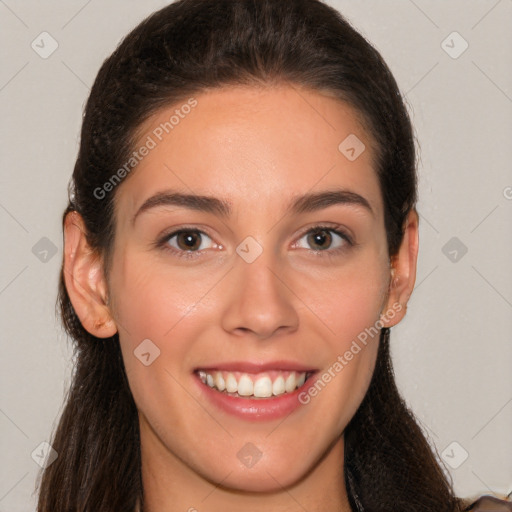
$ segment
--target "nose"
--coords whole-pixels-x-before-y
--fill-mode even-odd
[[[298,316],[296,308],[297,299],[285,278],[284,274],[275,264],[269,251],[264,251],[253,263],[247,263],[241,257],[235,262],[235,266],[230,273],[229,283],[225,283],[230,289],[224,289],[226,300],[222,318],[222,326],[228,332],[239,335],[249,332],[261,340],[269,338],[279,331],[286,332],[292,332],[298,328]]]

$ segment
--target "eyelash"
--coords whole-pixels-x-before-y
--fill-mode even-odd
[[[325,231],[336,234],[347,243],[335,249],[315,250],[310,250],[316,255],[322,257],[332,258],[337,256],[344,252],[349,248],[357,245],[349,235],[342,231],[337,227],[335,228],[323,225],[319,225],[311,227],[299,236],[299,240],[310,233]],[[180,258],[193,259],[200,257],[201,251],[190,251],[178,250],[168,245],[169,240],[181,233],[194,233],[209,236],[207,237],[212,238],[205,232],[196,228],[188,228],[185,226],[164,235],[160,238],[155,245],[165,251],[169,251]]]

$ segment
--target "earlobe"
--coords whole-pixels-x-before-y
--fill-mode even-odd
[[[392,259],[391,264],[391,276],[388,294],[387,307],[386,311],[381,315],[381,319],[383,327],[391,327],[399,323],[405,315],[407,307],[407,303],[413,291],[416,278],[417,259],[419,246],[418,215],[415,209],[413,208],[406,219],[403,239],[398,252]]]
[[[72,211],[66,215],[64,222],[64,276],[66,288],[74,309],[84,328],[91,334],[100,338],[104,338],[112,336],[117,332],[117,328],[108,306],[107,285],[103,270],[103,262],[101,256],[89,246],[85,235],[86,231],[82,217],[78,212]]]

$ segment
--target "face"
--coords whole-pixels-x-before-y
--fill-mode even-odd
[[[371,141],[352,108],[331,97],[297,87],[284,86],[265,89],[228,87],[196,95],[193,100],[158,112],[141,127],[138,147],[150,147],[129,177],[116,190],[115,211],[116,233],[108,284],[111,311],[118,330],[128,379],[139,413],[143,459],[171,474],[185,473],[237,489],[268,492],[292,484],[322,465],[338,472],[343,456],[343,430],[357,409],[369,385],[376,359],[381,315],[392,309],[388,295],[391,275],[387,248],[382,197],[372,160]],[[193,202],[175,194],[204,197]]]

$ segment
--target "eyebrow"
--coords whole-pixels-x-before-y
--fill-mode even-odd
[[[132,226],[140,214],[156,207],[175,206],[202,212],[211,213],[227,219],[232,213],[232,205],[229,201],[211,196],[181,193],[176,191],[166,190],[149,197],[140,207],[132,218]],[[293,197],[288,207],[292,213],[300,214],[317,211],[335,205],[355,205],[363,208],[373,215],[375,214],[368,200],[359,194],[345,189],[335,189]]]

